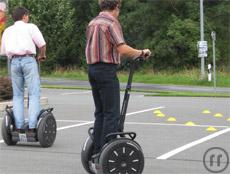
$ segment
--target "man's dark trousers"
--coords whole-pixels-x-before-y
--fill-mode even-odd
[[[117,64],[98,63],[96,64],[89,65],[89,70],[88,74],[90,83],[92,88],[92,92],[94,100],[95,106],[95,111],[94,134],[93,132],[94,140],[94,150],[93,155],[99,152],[101,148],[105,143],[105,138],[109,133],[118,132],[118,123],[120,115],[120,90],[119,81],[116,74]]]

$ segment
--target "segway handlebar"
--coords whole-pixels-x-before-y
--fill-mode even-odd
[[[146,57],[150,56],[148,55],[143,55],[145,56],[143,57],[136,57],[138,58],[133,59],[133,63],[132,61],[129,73],[128,81],[126,87],[123,101],[122,106],[121,113],[120,113],[119,130],[121,132],[123,132],[124,128],[125,117],[126,115],[128,105],[130,94],[132,82],[133,76],[135,70],[136,64],[137,62],[141,62],[145,60],[145,58],[143,58]]]

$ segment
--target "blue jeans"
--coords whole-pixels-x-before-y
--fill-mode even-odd
[[[15,123],[17,128],[20,129],[23,127],[24,123],[24,86],[26,83],[28,88],[29,102],[28,116],[29,120],[29,129],[36,128],[36,127],[38,115],[40,111],[40,80],[39,76],[38,67],[36,60],[34,57],[27,56],[25,57],[16,57],[12,59],[11,64],[11,76],[13,91],[13,110],[15,119]]]
[[[117,65],[114,64],[98,63],[99,64],[89,65],[89,80],[92,88],[92,92],[95,105],[95,111],[94,116],[95,114],[94,130],[93,134],[94,138],[94,149],[93,154],[98,153],[106,142],[106,136],[111,133],[118,132],[118,124],[120,116],[120,88],[118,79],[116,73]]]

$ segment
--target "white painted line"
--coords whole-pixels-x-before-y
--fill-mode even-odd
[[[157,123],[141,122],[125,122],[125,124],[134,125],[143,125],[158,126],[171,126],[186,127],[192,127],[205,128],[209,127],[222,128],[229,128],[230,126],[216,125],[198,125],[198,124],[193,126],[189,126],[184,124],[177,124],[165,123],[161,122],[163,123]],[[56,120],[57,122],[76,123],[84,123],[91,122],[94,120]]]
[[[64,126],[64,127],[57,128],[58,131],[61,130],[67,129],[75,127],[78,127],[90,124],[94,123],[92,121],[90,122],[82,123],[68,126]]]
[[[128,115],[126,116],[133,115],[141,113],[148,112],[154,110],[166,108],[163,106],[159,106],[161,107],[152,108],[144,110],[134,112],[125,114]]]
[[[7,106],[12,106],[13,104],[12,103],[12,99],[11,101],[1,102],[0,103],[0,111],[4,111],[6,106],[9,105]],[[47,106],[48,104],[48,98],[46,97],[41,97],[40,100],[40,104],[43,106]],[[28,99],[29,98],[25,97],[24,102],[24,106],[27,107]]]
[[[126,116],[133,115],[141,113],[148,112],[154,110],[165,108],[164,106],[159,106],[161,107],[152,108],[144,110],[133,112],[125,114],[128,115]],[[90,122],[92,121],[82,120],[55,120],[58,122]]]
[[[173,150],[158,157],[155,159],[166,160],[171,157],[175,155],[192,147],[198,145],[214,138],[221,135],[226,133],[229,132],[230,132],[230,128],[229,128],[222,130],[207,136],[192,142],[180,147]]]
[[[128,115],[126,116],[133,115],[141,113],[148,112],[154,110],[165,108],[164,106],[159,106],[161,107],[152,108],[139,111],[129,113],[125,114]],[[83,120],[55,120],[58,122],[89,122],[91,121]]]
[[[78,92],[66,93],[62,93],[59,95],[75,95],[84,94],[91,93],[91,91],[85,91],[83,92]]]
[[[69,123],[67,122],[72,123],[81,123],[90,122],[93,120],[89,121],[91,120],[56,120],[56,122],[65,122]]]
[[[92,124],[93,122],[94,121],[90,121],[86,122],[78,124],[68,126],[57,128],[57,130],[62,130],[71,128],[76,127],[84,126],[85,125]],[[156,107],[158,108],[153,108],[139,111],[126,114],[128,117],[128,115],[132,115],[140,113],[146,112],[157,109],[161,109],[165,107]],[[3,140],[0,140],[0,143],[3,143]]]
[[[163,126],[173,126],[188,127],[200,127],[204,128],[209,127],[224,128],[230,128],[230,126],[213,125],[198,125],[190,126],[183,124],[178,124],[162,123],[153,123],[137,122],[127,122],[124,124],[137,125],[148,125]]]

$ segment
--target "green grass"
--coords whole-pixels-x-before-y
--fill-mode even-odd
[[[168,71],[155,72],[148,70],[144,70],[136,72],[135,73],[133,78],[133,82],[143,83],[156,84],[180,85],[204,86],[208,86],[212,87],[213,85],[213,80],[212,82],[208,82],[207,77],[203,80],[200,79],[200,70],[196,69],[191,69],[193,70],[183,70],[178,72]],[[43,74],[44,77],[61,78],[65,78],[79,80],[88,80],[87,72],[85,70],[81,70],[77,69],[79,70],[57,70],[53,72],[50,74]],[[230,73],[220,72],[218,72],[216,77],[217,81],[217,87],[230,87]],[[122,82],[127,82],[128,76],[128,72],[120,71],[118,72],[119,80]]]
[[[212,82],[208,82],[207,77],[201,81],[200,76],[200,70],[198,69],[193,69],[191,70],[182,70],[177,72],[169,71],[164,71],[156,72],[148,70],[140,70],[134,74],[133,81],[134,82],[143,83],[156,84],[177,85],[183,85],[202,86],[206,86],[213,87],[213,80]],[[43,78],[44,77],[57,78],[64,78],[78,80],[88,80],[88,76],[86,70],[80,69],[59,69],[50,73],[42,73]],[[223,72],[219,71],[216,78],[217,80],[217,87],[230,87],[230,73],[228,72]],[[120,71],[118,72],[119,80],[122,82],[127,82],[128,76],[128,71]],[[0,76],[3,76],[7,74],[7,73],[6,69],[0,69]]]
[[[158,84],[181,85],[203,86],[213,86],[213,80],[212,82],[208,82],[207,78],[206,78],[202,80],[200,78],[200,71],[197,69],[194,69],[190,70],[183,70],[178,72],[168,71],[154,72],[148,71],[144,71],[135,73],[133,81],[143,83]],[[217,86],[222,87],[230,87],[230,73],[218,72],[216,77],[217,81]],[[119,77],[121,81],[125,82],[126,80],[127,82],[127,73],[120,73]]]
[[[177,91],[159,91],[157,92],[144,95],[147,96],[163,96],[168,97],[166,96],[177,97],[215,97],[228,98],[230,97],[230,93],[201,93],[203,92],[199,93],[191,92],[187,91],[183,92]]]
[[[88,80],[88,76],[86,71],[81,69],[60,69],[60,68],[50,73],[42,73],[42,77],[60,78],[64,78],[78,80]]]

